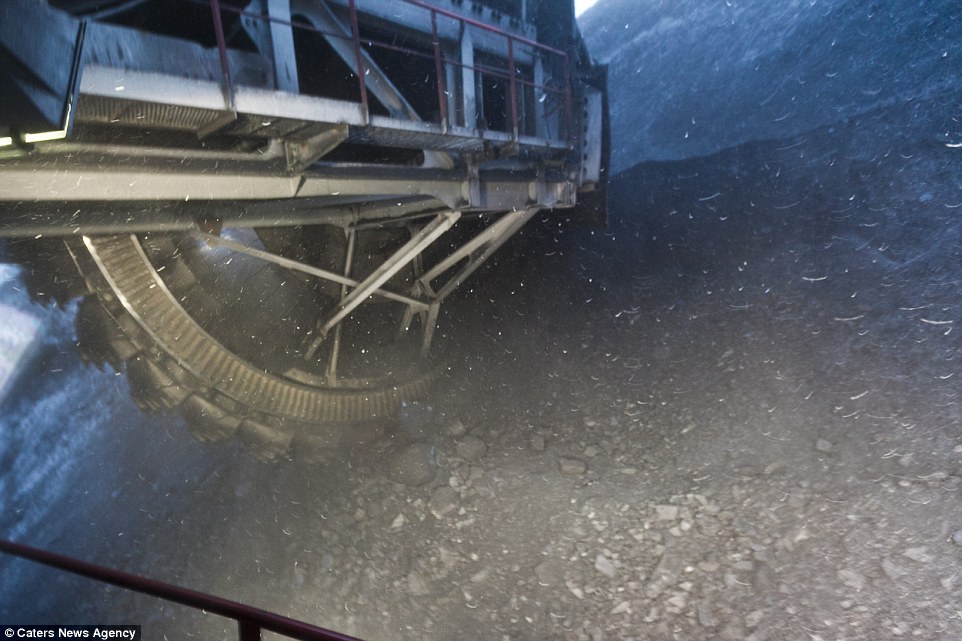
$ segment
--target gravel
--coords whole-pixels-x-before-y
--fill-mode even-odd
[[[461,438],[456,445],[456,452],[459,457],[469,462],[473,462],[482,458],[487,453],[487,445],[483,440],[475,436],[468,435]]]
[[[533,434],[529,439],[529,446],[533,452],[544,452],[546,449],[546,441],[545,437],[539,434]]]
[[[645,164],[619,176],[612,189],[612,224],[606,231],[569,228],[555,211],[525,229],[523,256],[505,255],[463,305],[451,299],[452,327],[452,374],[390,443],[344,453],[337,465],[267,467],[230,458],[195,481],[159,452],[138,453],[138,468],[158,459],[174,479],[165,485],[141,468],[116,484],[140,488],[125,526],[105,535],[90,559],[246,601],[364,638],[436,641],[465,638],[535,641],[722,639],[748,641],[912,638],[927,641],[961,638],[959,561],[962,527],[959,474],[958,364],[962,358],[962,333],[942,321],[959,318],[961,227],[958,220],[959,151],[941,144],[959,104],[953,97],[934,120],[925,116],[923,88],[917,100],[886,103],[870,118],[679,162]],[[63,603],[99,614],[144,621],[157,638],[186,638],[184,631],[131,596],[94,594],[75,606],[76,588],[46,614],[59,620]],[[745,92],[755,104],[777,89],[786,101],[808,80],[785,69],[786,84]],[[713,19],[692,15],[719,30],[738,17],[740,4],[713,3]],[[112,504],[109,493],[82,503],[80,526]],[[224,624],[203,620],[195,638],[225,638]],[[679,100],[676,125],[698,132]],[[848,57],[816,70],[825,83]],[[792,57],[785,52],[749,63],[769,66]],[[21,581],[22,590],[49,589],[49,581]],[[861,39],[838,46],[846,52],[861,51]],[[801,10],[832,13],[821,2]],[[26,603],[45,608],[35,592]],[[184,532],[199,533],[184,546]]]
[[[865,576],[855,570],[849,569],[842,569],[838,571],[838,576],[844,585],[857,592],[862,591],[866,585],[866,580]]]
[[[385,476],[394,483],[414,487],[420,486],[429,483],[434,479],[436,474],[435,451],[433,446],[427,443],[416,442],[408,445],[391,455],[385,471]]]
[[[655,508],[655,519],[661,521],[673,521],[678,518],[679,510],[678,506],[668,505],[657,505]]]
[[[448,437],[460,437],[467,433],[467,428],[461,420],[455,419],[446,424],[443,431]]]
[[[598,554],[595,559],[594,568],[603,575],[609,578],[614,578],[617,574],[617,570],[614,564],[608,558],[601,554]]]
[[[587,464],[582,460],[575,457],[563,456],[558,458],[558,468],[561,473],[567,475],[583,475],[587,470]]]
[[[544,560],[533,569],[538,582],[542,586],[558,586],[564,584],[565,565],[560,559],[552,558]]]
[[[442,518],[457,510],[460,498],[458,492],[454,489],[448,486],[444,486],[437,489],[431,497],[428,507],[433,515],[437,518]]]
[[[929,553],[928,547],[924,546],[914,547],[906,549],[902,553],[903,556],[919,563],[929,563],[934,560],[934,556]]]

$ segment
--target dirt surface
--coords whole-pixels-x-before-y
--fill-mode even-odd
[[[256,463],[236,445],[214,448],[195,443],[173,417],[144,417],[130,404],[123,377],[81,365],[69,352],[63,318],[48,309],[51,355],[0,418],[0,532],[26,542],[241,601],[368,639],[426,640],[795,639],[803,640],[962,639],[962,332],[962,149],[962,108],[938,75],[934,90],[896,91],[890,100],[859,99],[859,106],[833,119],[694,159],[637,164],[614,178],[611,228],[591,231],[567,225],[563,213],[543,215],[445,311],[441,354],[452,366],[429,402],[409,407],[390,437],[365,449],[343,452],[325,465],[288,461],[274,466]],[[141,623],[150,639],[235,638],[233,623],[2,559],[0,563],[0,622]],[[2,283],[2,303],[28,307],[14,280]],[[617,141],[638,151],[639,141],[623,133]],[[864,15],[838,25],[853,34]]]
[[[29,540],[110,565],[229,597],[369,639],[865,639],[962,637],[962,419],[959,402],[962,174],[957,150],[906,135],[877,142],[879,130],[899,130],[899,114],[889,111],[794,139],[748,145],[699,160],[639,165],[615,180],[613,226],[606,231],[574,229],[546,214],[453,304],[444,328],[452,369],[431,402],[410,407],[391,438],[322,466],[293,462],[259,465],[235,448],[209,450],[161,420],[138,426],[112,373],[78,369],[113,413],[82,461],[65,474],[70,500],[38,527],[17,530]],[[151,639],[231,638],[229,622],[3,561],[7,595],[0,609],[4,621],[132,622],[145,625]],[[29,494],[30,488],[8,475],[6,487]],[[20,520],[40,506],[19,505]],[[105,456],[108,435],[119,456]]]

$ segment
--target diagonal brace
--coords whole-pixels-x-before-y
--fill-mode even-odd
[[[318,268],[262,250],[210,234],[196,231],[194,235],[212,245],[222,246],[235,252],[251,256],[270,263],[276,264],[282,267],[351,287],[356,287],[360,285],[357,280],[332,272]],[[373,294],[423,310],[427,310],[427,304],[413,297],[387,290],[377,289]]]
[[[418,279],[412,289],[412,295],[426,297],[431,301],[427,309],[408,306],[402,318],[399,333],[402,334],[408,331],[416,312],[420,315],[423,333],[421,352],[422,358],[426,356],[434,336],[441,302],[459,286],[532,217],[537,213],[538,209],[534,208],[513,212],[509,212],[439,263]],[[432,288],[431,283],[458,264],[466,260],[461,268],[436,291]]]
[[[319,334],[313,341],[304,358],[311,358],[329,332],[406,265],[412,261],[459,220],[461,212],[446,212],[439,215],[418,232],[350,293],[340,301],[335,312],[326,320],[319,321],[317,329]]]
[[[314,0],[292,0],[291,12],[305,17],[322,32],[322,36],[339,57],[352,69],[357,70],[365,91],[369,90],[388,111],[391,118],[418,122],[422,120],[414,108],[374,59],[370,53],[356,45],[352,46],[352,38],[357,35],[352,26],[344,24],[327,2]],[[454,165],[449,155],[442,152],[424,149],[425,165],[451,169]],[[369,118],[369,113],[365,113],[365,118]]]
[[[432,268],[417,281],[417,286],[423,291],[440,301],[447,297],[475,271],[539,210],[533,208],[520,211],[506,213],[504,216],[481,232],[477,236]],[[460,262],[466,259],[467,263],[436,291],[431,287],[431,283]]]

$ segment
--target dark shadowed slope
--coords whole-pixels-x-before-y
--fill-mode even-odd
[[[635,132],[615,142],[613,153],[614,172],[641,161],[677,159],[705,155],[752,140],[780,139],[846,120],[881,107],[912,103],[937,115],[958,91],[962,77],[962,4],[948,0],[901,2],[845,2],[841,0],[790,0],[778,3],[765,0],[603,0],[581,17],[581,25],[595,57],[610,64],[613,130]],[[927,134],[933,142],[958,142],[958,122],[953,130],[938,127]]]

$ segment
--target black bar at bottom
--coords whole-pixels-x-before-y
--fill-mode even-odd
[[[256,624],[245,620],[238,621],[239,637],[239,641],[261,641],[260,627]]]
[[[117,586],[197,609],[201,609],[239,622],[239,632],[243,635],[247,626],[256,631],[257,636],[249,639],[260,639],[259,629],[265,629],[285,636],[303,641],[362,641],[356,638],[237,602],[113,569],[100,566],[62,555],[0,539],[0,552],[23,558],[81,576]],[[241,636],[243,641],[247,641],[248,637]]]

